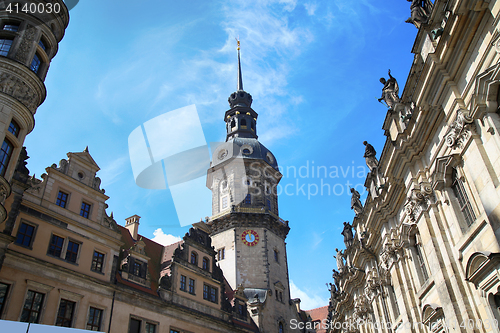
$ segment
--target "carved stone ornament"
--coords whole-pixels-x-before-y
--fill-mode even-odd
[[[362,294],[355,299],[354,304],[353,318],[356,320],[365,320],[368,318],[368,314],[372,312],[372,308],[370,303],[366,296]]]
[[[430,184],[426,182],[421,182],[418,188],[412,189],[410,194],[405,205],[405,212],[408,218],[411,223],[416,223],[418,217],[423,210],[427,209],[433,197],[433,192],[432,188]]]
[[[381,266],[388,272],[392,266],[404,255],[403,246],[404,248],[404,242],[400,230],[395,228],[391,228],[388,236],[389,236],[385,244],[384,244],[382,252],[380,256],[381,260]]]
[[[449,127],[448,133],[445,136],[445,141],[446,145],[452,148],[461,148],[463,145],[469,138],[471,134],[471,124],[473,123],[473,119],[468,115],[468,112],[463,112],[462,110],[458,110],[457,115],[455,120]]]
[[[366,277],[366,283],[364,289],[364,293],[367,298],[370,302],[380,293],[380,279],[377,270],[374,268],[370,268],[372,269],[367,270]]]
[[[30,111],[34,112],[38,105],[38,98],[36,93],[22,80],[14,76],[7,73],[2,73],[0,76],[0,91],[13,97],[19,101],[27,107]]]
[[[36,33],[36,29],[31,25],[29,23],[26,27],[24,34],[22,36],[22,40],[19,47],[15,57],[16,60],[22,63],[26,63],[32,47],[33,47],[33,42],[35,38]]]

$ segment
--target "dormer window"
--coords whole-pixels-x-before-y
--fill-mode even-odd
[[[198,257],[197,253],[193,251],[191,254],[191,261],[190,259],[191,264],[197,265],[198,263]]]

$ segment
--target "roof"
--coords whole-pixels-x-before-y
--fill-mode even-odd
[[[163,251],[163,255],[161,261],[161,269],[160,276],[169,275],[170,275],[170,265],[172,261],[172,258],[176,249],[183,246],[184,242],[183,240],[182,240],[175,243],[165,246]]]
[[[327,319],[328,313],[328,306],[325,306],[321,307],[304,311],[310,316],[312,321],[322,323],[324,319],[325,320]],[[326,333],[326,330],[324,326],[320,324],[320,325],[316,331],[318,333]]]
[[[133,239],[128,229],[122,226],[118,226],[122,234],[122,238],[125,244],[124,248],[129,248],[133,247],[136,242],[141,239],[145,244],[145,249],[146,254],[150,259],[148,263],[148,271],[151,277],[151,290],[155,292],[158,288],[158,281],[160,276],[160,272],[161,262],[163,250],[163,245],[157,243],[139,234],[137,240]],[[141,290],[144,288],[134,283],[130,284],[131,283],[124,283],[133,287],[137,285],[137,289]],[[118,279],[119,282],[123,282],[123,279]]]

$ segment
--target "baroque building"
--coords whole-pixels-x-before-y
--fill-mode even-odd
[[[213,192],[212,217],[193,225],[180,242],[164,247],[139,233],[140,216],[133,215],[121,226],[106,211],[108,198],[97,175],[100,168],[89,153],[88,146],[83,152],[71,152],[57,164],[52,165],[38,178],[28,173],[26,149],[22,145],[25,137],[34,127],[33,115],[45,96],[44,78],[69,20],[67,8],[58,0],[62,10],[61,16],[0,15],[3,28],[0,32],[0,131],[5,137],[0,153],[0,181],[3,194],[0,213],[0,319],[114,333],[291,332],[290,320],[303,323],[312,318],[299,309],[300,299],[291,299],[290,293],[285,239],[289,230],[288,222],[280,218],[275,188],[281,177],[275,157],[257,140],[256,123],[257,113],[251,108],[252,96],[243,90],[238,48],[238,90],[229,97],[230,108],[225,115],[227,141],[218,147],[207,176],[207,185]]]
[[[334,272],[335,283],[331,285],[328,332],[499,332],[500,308],[500,281],[498,274],[500,267],[500,132],[499,92],[500,80],[500,2],[493,0],[437,0],[433,3],[426,1],[412,1],[409,23],[413,23],[418,30],[412,51],[415,55],[401,98],[397,92],[397,82],[391,77],[384,85],[383,97],[389,108],[382,126],[387,137],[378,161],[374,149],[366,143],[365,157],[370,170],[365,183],[369,193],[363,206],[354,194],[352,205],[356,213],[352,223],[355,234],[347,226],[344,230],[346,249],[337,253],[338,268]]]

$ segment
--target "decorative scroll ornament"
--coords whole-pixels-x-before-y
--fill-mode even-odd
[[[407,215],[411,223],[416,223],[418,217],[423,210],[427,209],[430,202],[433,197],[433,192],[432,188],[430,184],[426,182],[421,182],[419,188],[415,188],[411,190],[411,194],[408,198],[404,208]]]
[[[461,110],[457,110],[457,115],[455,120],[449,127],[448,134],[445,135],[445,141],[446,145],[452,148],[461,148],[465,142],[470,138],[471,132],[470,124],[473,124],[473,119],[466,113]]]

